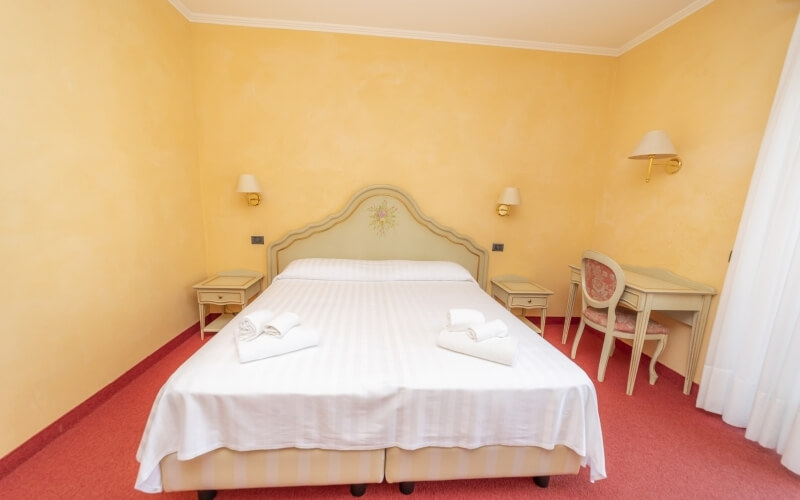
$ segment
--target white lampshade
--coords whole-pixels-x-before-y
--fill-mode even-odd
[[[505,187],[497,201],[498,204],[505,205],[520,205],[520,193],[518,188],[514,187]]]
[[[238,180],[237,188],[237,192],[246,193],[261,193],[262,191],[259,183],[255,176],[251,174],[241,174]]]
[[[647,159],[651,157],[656,158],[669,158],[677,156],[678,154],[667,133],[662,130],[655,130],[645,133],[640,141],[628,158],[631,159]]]

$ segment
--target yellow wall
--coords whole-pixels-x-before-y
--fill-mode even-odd
[[[564,311],[568,262],[586,245],[594,223],[584,207],[594,199],[604,164],[595,153],[607,144],[608,99],[613,81],[613,58],[397,39],[193,24],[198,134],[198,157],[203,179],[209,272],[241,266],[266,270],[266,247],[249,244],[249,234],[264,234],[266,242],[342,208],[354,191],[373,183],[390,183],[409,191],[426,214],[490,247],[492,242],[505,242],[505,252],[492,254],[489,275],[515,273],[533,276],[556,291],[554,311]],[[255,173],[265,191],[263,205],[252,209],[234,189],[239,172]],[[495,214],[495,202],[503,186],[520,186],[523,204],[504,219]]]
[[[3,313],[0,354],[0,457],[7,453],[123,373],[194,322],[197,314],[190,286],[204,276],[204,244],[194,138],[189,23],[165,1],[28,1],[0,1],[0,163],[3,172],[0,187],[0,256],[3,280],[0,295]]]
[[[668,268],[682,275],[709,284],[721,291],[751,176],[798,11],[799,3],[774,0],[717,0],[685,20],[618,58],[618,72],[613,94],[609,159],[605,164],[606,175],[602,187],[602,198],[595,210],[595,230],[591,245],[625,263]],[[670,176],[657,167],[649,184],[644,183],[647,161],[626,159],[646,130],[667,129],[685,164],[680,172]],[[660,361],[684,374],[689,330],[679,322]],[[708,339],[706,335],[696,380],[700,377]],[[709,334],[718,299],[714,299],[707,330]]]

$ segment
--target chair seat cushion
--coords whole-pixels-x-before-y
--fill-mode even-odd
[[[634,333],[636,321],[636,314],[628,309],[622,308],[617,308],[614,329],[621,332],[630,333]],[[590,321],[606,326],[608,319],[607,310],[587,307],[583,315]],[[646,334],[665,334],[669,331],[667,327],[656,321],[650,318],[647,328]]]

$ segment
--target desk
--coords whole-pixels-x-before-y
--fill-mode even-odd
[[[632,394],[643,345],[645,333],[651,310],[658,311],[691,326],[691,332],[683,392],[689,395],[696,370],[711,299],[717,293],[713,287],[686,279],[663,269],[628,266],[623,265],[626,285],[619,303],[637,311],[637,317],[626,394]],[[570,287],[565,315],[565,323],[562,335],[562,343],[566,342],[568,331],[570,325],[577,289],[581,282],[581,267],[570,264]]]
[[[201,340],[206,332],[213,333],[217,332],[233,318],[233,314],[225,313],[224,306],[231,304],[243,307],[249,303],[250,299],[260,293],[263,275],[259,273],[246,271],[229,271],[221,273],[193,286],[197,293],[200,317],[200,326]],[[207,304],[219,305],[223,307],[223,313],[208,325],[205,324],[206,308]]]

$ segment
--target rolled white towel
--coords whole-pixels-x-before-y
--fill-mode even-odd
[[[436,344],[443,348],[456,352],[491,361],[507,365],[513,365],[516,353],[516,349],[518,341],[517,337],[496,337],[487,339],[481,342],[476,342],[471,339],[463,332],[453,332],[446,329],[440,332]]]
[[[507,325],[501,319],[496,319],[485,323],[473,324],[467,330],[467,335],[474,341],[480,342],[495,337],[506,337],[508,333]]]
[[[237,339],[244,341],[249,341],[255,338],[261,333],[268,323],[274,316],[274,313],[268,310],[257,310],[244,315],[238,324]]]
[[[263,332],[272,337],[279,338],[283,338],[289,330],[297,326],[300,322],[297,314],[290,312],[282,312],[270,320],[266,325]]]
[[[466,331],[471,325],[485,322],[485,317],[480,311],[472,309],[457,308],[449,310],[447,315],[448,317],[447,329],[451,331]]]
[[[319,336],[315,328],[308,326],[298,326],[292,329],[292,334],[281,339],[266,335],[260,335],[250,341],[237,341],[237,350],[239,359],[241,363],[245,363],[285,354],[307,348],[315,346],[319,344]]]

